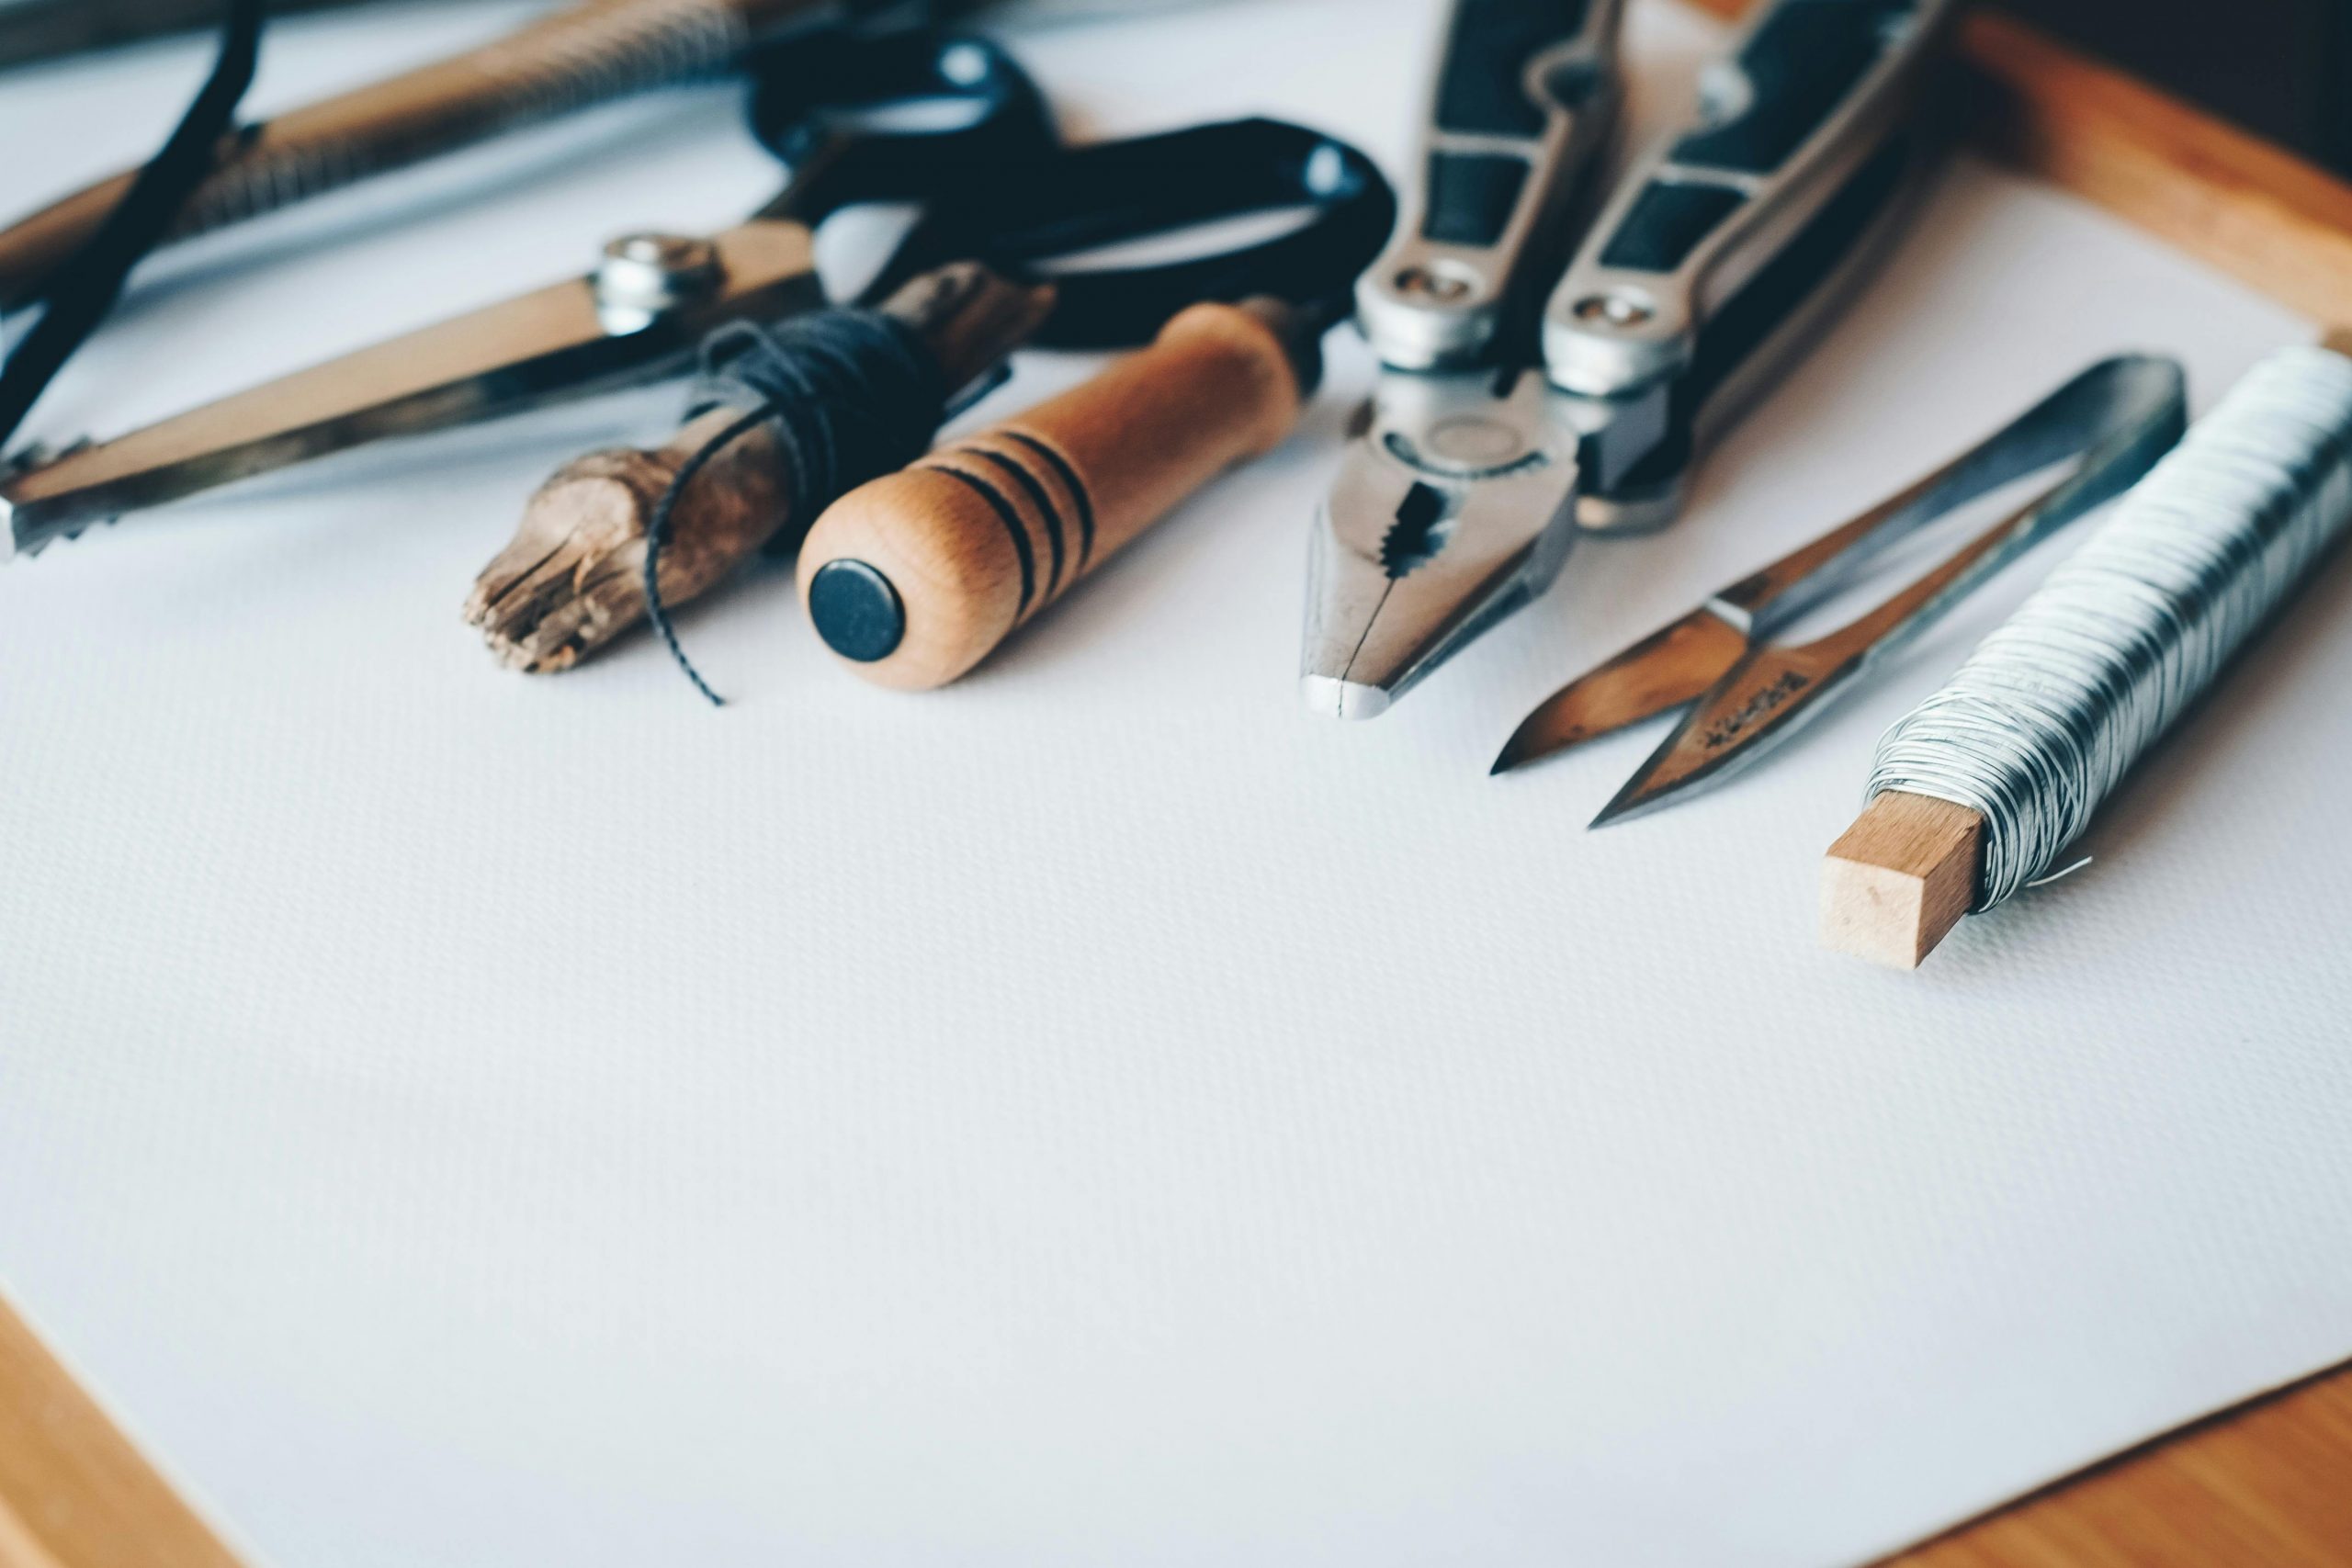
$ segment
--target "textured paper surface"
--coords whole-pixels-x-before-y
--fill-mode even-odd
[[[2017,570],[1769,765],[1687,807],[1597,835],[1580,827],[1658,738],[1652,729],[1499,782],[1485,767],[1513,723],[1561,678],[1967,444],[2095,355],[2131,346],[2180,353],[2200,402],[2304,324],[2063,197],[1963,164],[1888,272],[1787,389],[1722,449],[1672,533],[1582,547],[1555,592],[1370,726],[1312,721],[1293,696],[1306,522],[1367,355],[1335,337],[1331,389],[1291,447],[1207,493],[957,689],[917,699],[869,690],[825,665],[776,572],[683,617],[692,648],[734,706],[707,712],[646,640],[548,682],[496,670],[455,613],[533,482],[572,450],[660,426],[669,392],[361,459],[151,516],[0,571],[0,1277],[256,1553],[287,1568],[465,1564],[1833,1564],[1868,1558],[2168,1426],[2352,1353],[2352,994],[2342,919],[2352,577],[2338,559],[2100,821],[2093,869],[1963,927],[1917,976],[1880,973],[1813,948],[1817,858],[1852,816],[1876,733],[1934,685],[2055,557]],[[174,261],[37,418],[41,434],[103,431],[572,270],[617,227],[719,225],[761,200],[773,175],[721,93],[606,113]],[[1419,0],[1267,0],[1017,40],[1085,134],[1261,108],[1328,124],[1401,166],[1436,8]],[[10,81],[0,112],[0,203],[17,208],[151,145],[203,64],[176,46]],[[261,107],[495,29],[515,7],[382,8],[281,29]],[[1633,17],[1647,112],[1671,112],[1712,29],[1657,0]],[[1009,412],[1084,368],[1037,361],[982,413]]]

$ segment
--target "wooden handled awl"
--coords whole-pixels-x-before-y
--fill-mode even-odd
[[[941,448],[903,471],[870,482],[836,502],[812,527],[799,556],[798,585],[813,626],[828,646],[862,676],[884,685],[914,690],[940,687],[969,671],[1014,630],[1221,471],[1276,446],[1291,431],[1317,375],[1317,337],[1299,312],[1274,299],[1253,299],[1241,305],[1199,304],[1175,316],[1153,343],[1084,384],[1001,425]]]
[[[1975,903],[1983,849],[1984,818],[1968,807],[1925,795],[1892,791],[1875,796],[1852,826],[1832,846],[1824,863],[1821,895],[1821,940],[1826,947],[1896,968],[1915,970]]]

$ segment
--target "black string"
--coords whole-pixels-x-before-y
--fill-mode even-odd
[[[662,597],[658,573],[678,499],[713,458],[751,431],[767,426],[778,446],[786,488],[784,526],[766,547],[772,553],[793,549],[820,509],[853,488],[908,465],[925,451],[946,413],[947,389],[936,360],[911,327],[878,310],[842,308],[792,318],[770,328],[744,321],[719,328],[703,343],[704,369],[690,407],[690,417],[718,407],[746,407],[751,411],[718,432],[683,465],[649,518],[642,579],[648,617],[684,674],[713,705],[724,705],[683,650]]]
[[[41,316],[0,371],[0,446],[5,446],[62,366],[98,326],[118,300],[130,269],[158,243],[215,164],[217,150],[231,129],[236,109],[254,74],[266,5],[263,0],[229,0],[222,40],[214,70],[172,134],[98,229],[43,281]]]
[[[649,619],[664,642],[674,661],[700,694],[714,706],[724,706],[724,700],[707,683],[684,650],[662,598],[658,581],[659,558],[669,536],[675,502],[705,466],[736,440],[776,416],[778,410],[774,403],[764,403],[724,428],[690,457],[661,497],[649,522],[643,573],[643,590]]]

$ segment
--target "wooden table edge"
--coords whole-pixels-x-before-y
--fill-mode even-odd
[[[241,1559],[75,1375],[56,1349],[5,1296],[0,1294],[0,1568],[240,1568]]]
[[[2028,1492],[1872,1564],[1872,1568],[2328,1568],[2352,1563],[2352,1360],[2346,1360],[2170,1429]]]

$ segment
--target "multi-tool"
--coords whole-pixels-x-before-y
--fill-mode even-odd
[[[1389,248],[1358,283],[1358,319],[1385,367],[1316,528],[1301,676],[1309,706],[1334,716],[1370,717],[1491,626],[1548,588],[1578,531],[1637,532],[1671,520],[1697,451],[1814,333],[1869,262],[1922,160],[1914,110],[1932,42],[1955,0],[1774,0],[1760,6],[1724,57],[1701,73],[1695,118],[1653,149],[1603,203],[1587,199],[1623,107],[1618,40],[1623,0],[1457,0],[1424,139],[1419,186]],[[1584,209],[1600,212],[1569,255]]]

